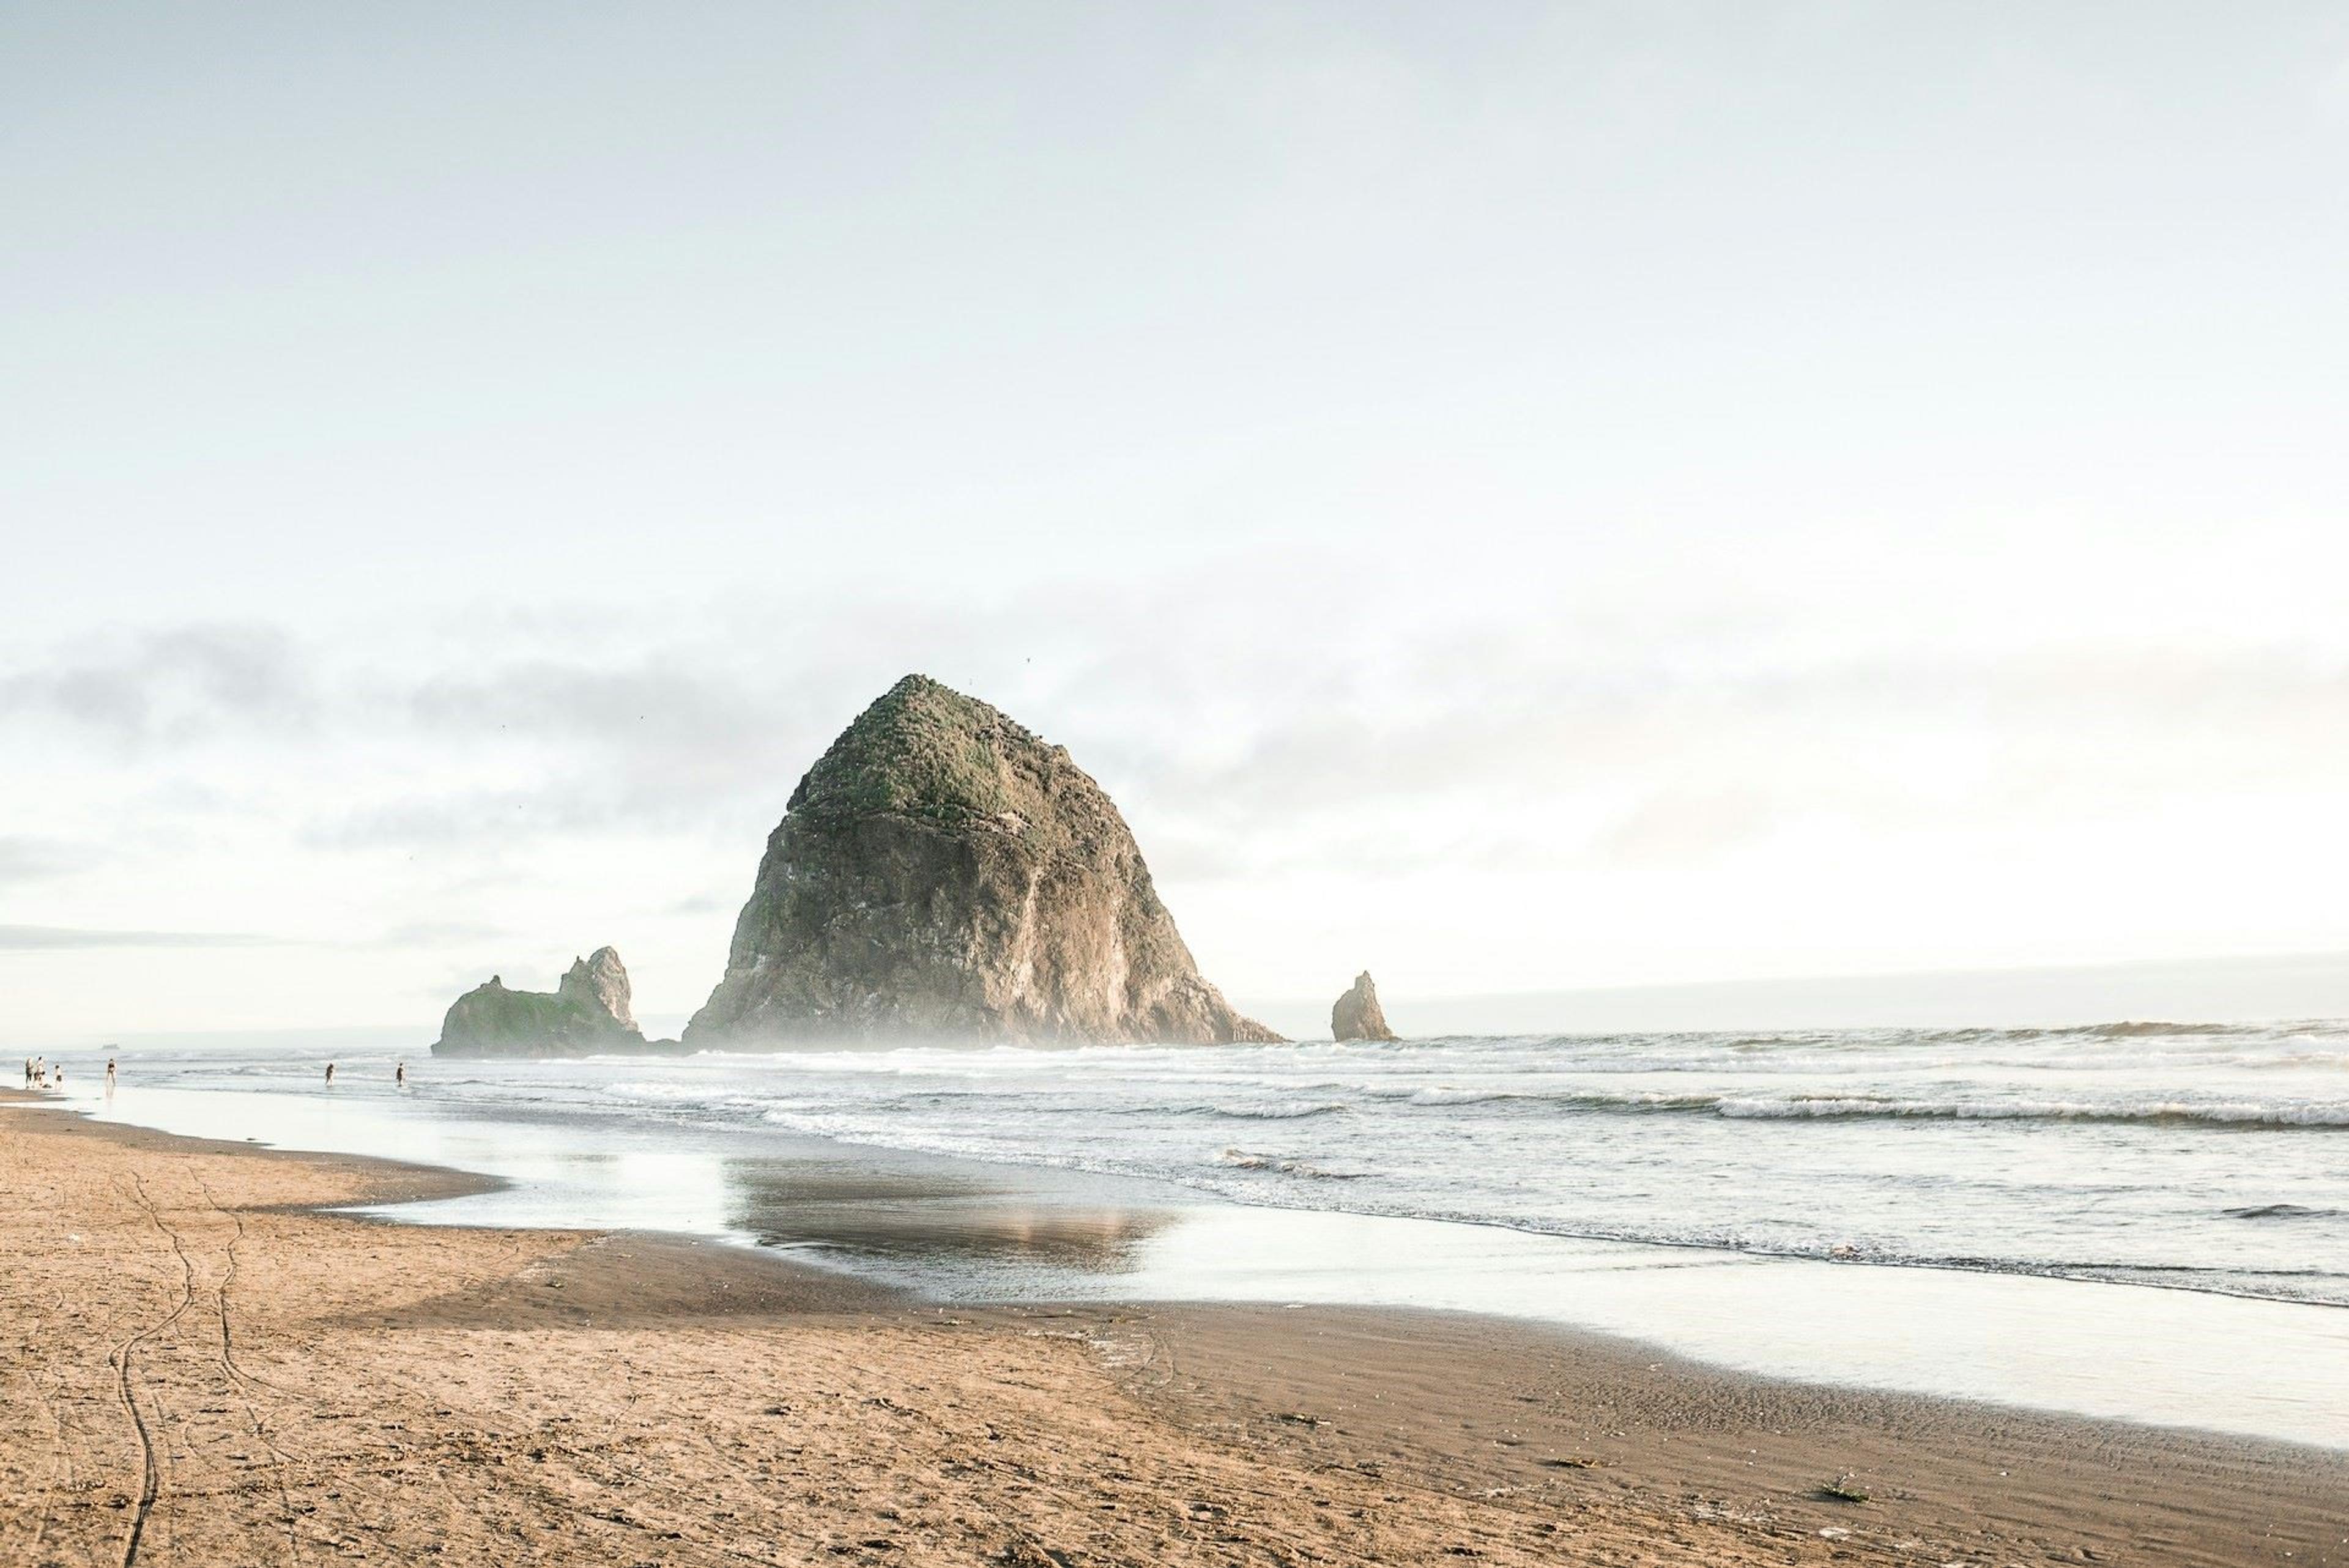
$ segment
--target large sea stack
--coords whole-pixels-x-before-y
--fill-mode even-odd
[[[647,1043],[632,1015],[630,982],[616,950],[605,945],[588,958],[575,959],[553,994],[508,990],[498,975],[458,998],[446,1014],[440,1038],[430,1048],[435,1056],[551,1057],[647,1049]]]
[[[799,783],[773,832],[733,938],[726,975],[685,1031],[687,1046],[892,1037],[1203,1044],[1280,1038],[1263,1025],[1237,1014],[1198,973],[1127,826],[1103,790],[1067,756],[987,704],[911,675],[866,708]]]

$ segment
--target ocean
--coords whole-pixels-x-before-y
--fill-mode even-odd
[[[453,1220],[683,1229],[797,1248],[820,1261],[870,1268],[946,1295],[1112,1294],[1382,1301],[1556,1317],[1781,1374],[1847,1377],[2141,1417],[2147,1390],[2080,1393],[2064,1380],[2117,1374],[1958,1365],[2023,1354],[1966,1348],[1975,1316],[2008,1311],[2015,1341],[2078,1332],[2085,1359],[2116,1322],[2157,1361],[2168,1341],[2271,1334],[2281,1398],[2331,1400],[2349,1392],[2292,1372],[2312,1353],[2348,1367],[2349,1022],[2270,1025],[2129,1023],[2075,1028],[1601,1035],[1207,1047],[907,1047],[543,1062],[445,1061],[409,1053],[409,1088],[393,1089],[390,1052],[341,1050],[335,1089],[321,1086],[326,1047],[119,1051],[124,1088],[109,1100],[86,1052],[73,1057],[68,1096],[95,1113],[217,1136],[416,1158],[499,1174],[505,1190],[438,1207]],[[881,1171],[978,1173],[920,1190],[929,1203],[1019,1192],[1029,1243],[960,1249],[944,1273],[899,1242],[952,1229],[887,1204],[903,1226],[817,1222],[786,1199],[816,1151]],[[2214,1387],[2250,1377],[2241,1353],[2210,1351],[2196,1381],[2149,1416],[2349,1445],[2349,1401],[2307,1417],[2209,1419]],[[1778,1354],[1757,1350],[1755,1318],[1823,1314],[1833,1326]],[[2097,1290],[2018,1289],[2073,1281]]]

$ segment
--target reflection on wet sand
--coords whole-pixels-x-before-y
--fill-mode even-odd
[[[879,1263],[917,1266],[941,1263],[1019,1274],[1039,1269],[1071,1269],[1092,1274],[1126,1274],[1138,1267],[1137,1248],[1173,1218],[1162,1210],[1042,1200],[1030,1191],[932,1172],[895,1172],[809,1161],[740,1159],[723,1161],[730,1229],[772,1247],[829,1251],[845,1264]]]

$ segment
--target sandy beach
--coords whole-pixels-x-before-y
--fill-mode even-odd
[[[318,1206],[447,1195],[471,1179],[442,1171],[170,1138],[19,1103],[0,1109],[6,1400],[0,1402],[0,1561],[9,1563],[1693,1563],[2127,1562],[2209,1564],[2349,1563],[2349,1462],[2337,1453],[1747,1378],[1661,1357],[1638,1346],[1436,1314],[1215,1306],[944,1309],[747,1249],[657,1236],[408,1226],[319,1213]]]

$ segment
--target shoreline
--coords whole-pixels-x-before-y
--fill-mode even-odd
[[[324,1491],[367,1491],[348,1455],[291,1436],[347,1424],[384,1367],[440,1391],[402,1404],[398,1460],[373,1454],[360,1469],[416,1483],[409,1450],[464,1458],[502,1481],[544,1441],[492,1429],[445,1385],[475,1385],[483,1357],[504,1367],[511,1389],[615,1440],[645,1441],[645,1406],[690,1429],[719,1422],[753,1453],[767,1442],[832,1480],[759,1506],[802,1532],[857,1517],[882,1532],[835,1543],[875,1560],[1212,1560],[1239,1541],[1351,1561],[1449,1560],[1454,1544],[1498,1561],[1878,1561],[2127,1560],[2204,1563],[2349,1562],[2333,1522],[2349,1515],[2349,1461],[2323,1449],[1752,1377],[1655,1352],[1633,1341],[1463,1315],[1396,1309],[1152,1303],[942,1306],[765,1250],[662,1235],[377,1224],[320,1209],[478,1191],[464,1173],[354,1157],[289,1152],[93,1122],[56,1105],[0,1108],[1,1164],[19,1267],[0,1295],[9,1318],[103,1315],[107,1332],[64,1335],[25,1321],[26,1383],[48,1394],[49,1432],[14,1421],[0,1441],[0,1546],[73,1522],[101,1526],[85,1552],[27,1561],[121,1561],[120,1494],[134,1511],[149,1470],[126,1469],[125,1404],[191,1420],[179,1391],[109,1395],[116,1343],[144,1332],[120,1378],[137,1387],[169,1357],[222,1410],[254,1402],[228,1470],[289,1549],[305,1544],[296,1475]],[[940,1456],[907,1439],[903,1414],[951,1383],[982,1447],[944,1463],[989,1497],[984,1527],[932,1519],[927,1544],[906,1541],[900,1499],[941,1485]],[[206,1503],[172,1485],[205,1451],[167,1437],[143,1557],[206,1536]],[[627,1486],[583,1473],[533,1506],[572,1529]],[[793,1410],[823,1409],[820,1435],[730,1409],[746,1371]],[[741,1454],[703,1449],[671,1458],[715,1495],[742,1483]],[[1060,1492],[992,1466],[1020,1421],[1035,1423],[1014,1467],[1056,1465]],[[636,1542],[646,1561],[700,1562],[688,1509],[675,1541]],[[616,1357],[630,1392],[618,1405],[588,1372]],[[435,1513],[452,1562],[473,1538]],[[1837,1501],[1820,1491],[1844,1475],[1869,1501]],[[209,1301],[217,1333],[179,1338]],[[261,1388],[304,1393],[262,1414]],[[739,1521],[759,1499],[744,1494],[723,1510]],[[180,1185],[187,1217],[160,1194]]]
[[[86,1089],[63,1104],[100,1122],[202,1134],[226,1126],[283,1148],[373,1152],[495,1174],[503,1183],[419,1206],[369,1205],[359,1211],[409,1224],[675,1233],[755,1244],[961,1305],[1034,1301],[1289,1303],[1475,1313],[1565,1333],[1636,1339],[1700,1365],[1764,1377],[2349,1450],[2349,1320],[2312,1302],[2004,1271],[1882,1265],[1555,1234],[1490,1222],[1425,1219],[1220,1197],[1149,1178],[942,1154],[808,1134],[612,1117],[569,1106],[497,1106],[140,1087],[102,1103]]]

